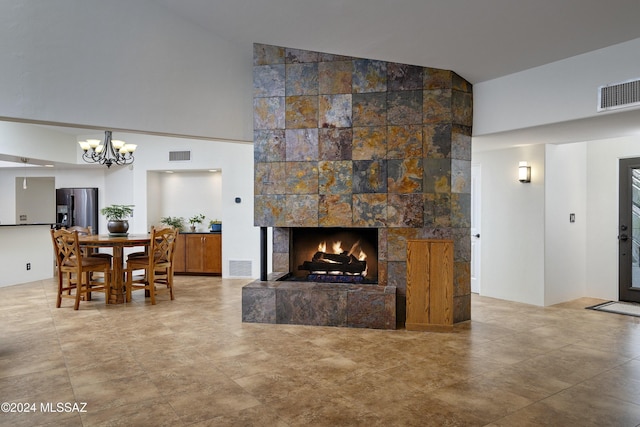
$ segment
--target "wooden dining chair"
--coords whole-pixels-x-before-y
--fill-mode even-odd
[[[83,253],[87,256],[93,256],[106,258],[111,259],[113,255],[106,253],[98,252],[96,248],[90,249],[92,248],[84,248]],[[77,231],[79,235],[92,235],[93,231],[91,226],[86,227],[78,226],[72,226],[65,229],[71,231]]]
[[[167,277],[169,273],[168,268],[157,268],[155,271],[155,277],[156,283],[162,283],[167,284]],[[139,251],[133,252],[128,254],[127,259],[139,258],[140,257],[148,256],[149,252],[148,246],[144,251]],[[173,229],[173,227],[168,227],[162,226],[157,228],[152,225],[150,234],[153,232],[154,228],[158,229],[171,228]],[[173,267],[173,260],[172,258],[171,263]],[[179,233],[179,229],[175,229],[178,233]],[[175,251],[174,249],[172,256]]]
[[[165,228],[159,229],[151,228],[151,234],[150,245],[147,255],[128,256],[126,266],[126,301],[130,303],[132,291],[142,289],[148,292],[153,306],[156,302],[156,294],[164,291],[168,291],[172,301],[174,298],[173,285],[173,255],[178,231],[172,228]],[[144,275],[139,279],[134,278],[134,271],[144,270]],[[166,285],[159,288],[155,285]]]
[[[91,300],[91,292],[100,292],[105,294],[105,304],[109,302],[111,277],[111,263],[110,258],[86,256],[80,247],[77,231],[69,231],[64,229],[56,230],[51,229],[51,233],[57,268],[58,284],[58,289],[56,307],[60,308],[62,298],[75,298],[74,310],[78,310],[81,299]],[[92,273],[99,272],[103,274],[103,281],[93,280]]]

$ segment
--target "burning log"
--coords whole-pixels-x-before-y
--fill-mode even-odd
[[[297,268],[300,270],[307,270],[311,272],[333,272],[352,274],[363,274],[367,268],[367,264],[365,260],[360,260],[351,254],[344,252],[340,254],[334,254],[317,251],[311,261],[304,261],[302,265]]]

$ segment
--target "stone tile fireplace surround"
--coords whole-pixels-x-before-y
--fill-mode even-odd
[[[273,227],[273,272],[271,277],[251,283],[243,288],[243,321],[382,328],[392,329],[404,325],[406,300],[406,239],[453,239],[455,243],[454,270],[454,322],[470,320],[470,183],[472,100],[472,86],[452,71],[259,44],[254,44],[254,153],[255,169],[254,224],[264,229]],[[275,280],[297,268],[291,265],[291,229],[300,227],[361,227],[378,229],[377,284],[340,284]]]

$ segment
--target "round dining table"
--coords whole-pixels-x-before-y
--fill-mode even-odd
[[[109,304],[117,304],[124,303],[125,299],[124,283],[124,247],[146,247],[150,246],[151,238],[150,234],[135,234],[119,235],[102,234],[98,235],[78,235],[80,246],[90,248],[111,247],[113,250],[111,294]]]

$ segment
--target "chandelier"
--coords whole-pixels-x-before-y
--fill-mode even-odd
[[[89,139],[85,141],[79,141],[80,146],[84,152],[82,156],[83,160],[88,163],[97,163],[105,165],[109,168],[113,164],[122,165],[131,164],[134,160],[133,153],[138,145],[134,144],[128,144],[120,140],[112,140],[112,131],[105,131],[105,137],[104,142],[98,139]]]

